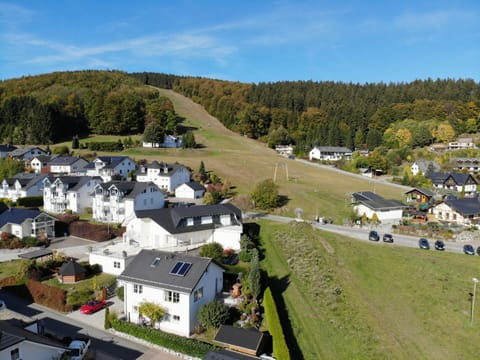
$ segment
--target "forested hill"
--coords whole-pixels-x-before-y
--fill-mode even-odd
[[[134,77],[144,83],[177,91],[203,105],[209,113],[216,117],[229,128],[247,136],[265,141],[270,145],[296,143],[298,152],[307,151],[314,145],[335,145],[356,148],[367,145],[371,149],[381,145],[392,148],[424,146],[434,142],[447,142],[464,133],[475,133],[479,131],[480,113],[480,85],[472,80],[419,80],[409,83],[354,84],[350,83],[301,81],[251,84],[154,73],[134,73]]]
[[[125,73],[114,71],[78,71],[76,72],[58,72],[44,75],[23,77],[0,82],[0,142],[8,142],[16,144],[47,144],[70,139],[75,135],[82,135],[90,133],[125,135],[143,133],[146,124],[156,119],[167,119],[174,111],[173,106],[169,100],[158,96],[158,92]]]

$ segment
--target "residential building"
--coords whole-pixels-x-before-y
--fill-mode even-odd
[[[136,175],[136,180],[140,182],[153,182],[161,189],[169,193],[174,193],[175,189],[180,185],[190,181],[190,171],[184,166],[180,164],[174,164],[160,163],[154,160],[152,163],[143,165],[140,166]]]
[[[12,178],[4,179],[1,184],[0,194],[0,198],[5,198],[15,202],[20,198],[35,196],[43,196],[43,180],[49,175],[45,174],[19,173]]]
[[[46,235],[50,238],[55,236],[55,218],[37,209],[13,208],[5,209],[4,208],[0,214],[0,233],[8,233],[20,238],[28,236],[37,237],[42,234]]]
[[[346,147],[326,146],[315,146],[309,153],[309,159],[314,160],[337,161],[343,158],[348,159],[352,159],[352,151]]]
[[[436,193],[428,189],[420,188],[414,188],[404,193],[405,199],[407,203],[410,203],[414,202],[420,204],[424,204],[428,203],[432,201],[436,195]]]
[[[80,157],[68,156],[60,156],[51,160],[48,164],[50,169],[50,173],[58,174],[73,175],[79,175],[85,173],[84,167],[89,163],[84,159]]]
[[[101,177],[81,176],[60,176],[58,177],[47,177],[43,180],[44,188],[43,194],[45,211],[53,213],[63,213],[67,210],[70,210],[74,213],[83,213],[86,208],[92,208],[92,197],[91,195],[96,185],[102,182]]]
[[[434,173],[428,174],[427,178],[431,180],[433,188],[448,191],[465,194],[463,195],[467,196],[472,196],[476,194],[478,184],[474,177],[470,174],[460,173]]]
[[[135,217],[125,221],[126,231],[123,235],[124,242],[138,244],[139,247],[160,249],[162,248],[197,247],[206,243],[215,242],[220,243],[224,249],[230,248],[236,250],[240,250],[240,239],[243,229],[241,211],[232,204],[203,205],[187,207],[163,208],[165,209],[135,211]]]
[[[48,163],[52,160],[52,156],[48,155],[36,155],[29,161],[29,165],[28,167],[32,169],[36,174],[43,173],[41,172],[46,173],[50,172],[48,167]]]
[[[144,141],[142,144],[143,147],[164,148],[178,148],[182,146],[182,138],[180,137],[175,136],[171,135],[166,135],[165,134],[163,143],[147,142]]]
[[[448,150],[452,150],[471,149],[475,149],[476,147],[475,142],[474,144],[473,138],[469,137],[465,137],[463,138],[458,138],[457,141],[451,142],[449,142],[448,146]]]
[[[471,174],[478,174],[480,171],[480,158],[462,158],[458,157],[456,158],[452,158],[451,157],[450,162],[453,166],[453,170],[460,172],[465,172],[465,171]]]
[[[414,175],[415,176],[420,173],[424,176],[429,173],[436,172],[440,171],[440,166],[436,161],[424,160],[418,160],[413,162],[410,168],[413,176]]]
[[[153,182],[143,183],[132,181],[112,181],[98,184],[94,188],[92,203],[93,219],[100,222],[121,223],[128,217],[132,216],[136,210],[145,210],[160,209],[164,207],[165,203],[165,195]]]
[[[293,155],[293,151],[294,149],[293,145],[289,144],[291,145],[277,145],[275,146],[275,150],[278,154],[286,156]]]
[[[480,202],[477,197],[467,198],[459,198],[449,195],[445,197],[444,201],[434,206],[430,209],[430,213],[434,216],[436,220],[457,224],[464,225],[478,224],[480,219]]]
[[[89,163],[84,167],[87,176],[100,176],[105,182],[113,180],[115,178],[118,180],[122,180],[127,179],[128,173],[136,169],[136,165],[134,161],[130,158],[126,156],[101,156]]]
[[[17,149],[17,147],[10,144],[0,144],[0,158],[2,158],[2,159],[7,157],[9,153]]]
[[[200,306],[215,299],[218,293],[222,292],[223,284],[223,268],[215,263],[212,259],[162,251],[145,249],[140,252],[119,276],[118,280],[124,287],[124,312],[128,321],[140,324],[150,321],[145,315],[141,316],[138,308],[145,302],[155,303],[166,310],[165,316],[158,322],[151,325],[163,331],[187,337],[191,335],[198,323],[197,316]]]
[[[46,151],[43,150],[38,147],[20,147],[8,153],[8,157],[14,158],[18,160],[23,161],[31,160],[34,156],[43,155],[48,155]]]
[[[373,219],[375,213],[379,221],[384,222],[397,222],[401,220],[403,212],[403,209],[407,206],[397,200],[384,198],[379,195],[369,191],[364,192],[354,192],[352,195],[352,199],[353,209],[358,216],[365,216],[369,219]]]
[[[190,181],[183,184],[182,184],[175,189],[175,198],[197,199],[202,198],[205,192],[206,188],[199,183],[194,181]]]

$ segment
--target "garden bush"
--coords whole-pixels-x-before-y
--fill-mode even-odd
[[[270,288],[267,288],[264,293],[263,303],[265,314],[266,321],[269,332],[273,339],[273,354],[275,358],[280,359],[290,359],[290,356],[287,344],[286,343],[284,334],[276,306]]]
[[[67,304],[72,306],[73,307],[77,307],[83,305],[94,297],[94,291],[90,289],[82,289],[80,290],[76,290],[69,293],[68,293],[66,301]]]
[[[18,198],[16,202],[17,206],[28,207],[41,207],[44,205],[43,202],[43,196],[29,196],[31,197]]]
[[[123,286],[116,289],[116,294],[118,298],[122,301],[124,301],[124,288]]]
[[[37,281],[31,280],[27,280],[25,284],[29,291],[35,303],[37,303],[62,312],[70,311],[71,307],[66,304],[65,291],[62,289],[43,284]]]

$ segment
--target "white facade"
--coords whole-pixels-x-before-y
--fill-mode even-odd
[[[464,217],[454,209],[444,202],[443,202],[433,207],[430,211],[434,217],[438,220],[450,222],[463,225],[467,225],[470,224],[470,220]]]
[[[337,161],[343,158],[351,159],[352,155],[352,151],[344,147],[324,146],[320,147],[314,147],[309,153],[309,160],[317,159],[315,160]]]
[[[77,178],[76,182],[70,179],[73,177],[59,177],[52,179],[46,178],[44,181],[44,189],[43,194],[45,211],[53,213],[63,213],[67,210],[70,210],[74,213],[83,213],[84,209],[88,207],[92,207],[92,197],[90,196],[97,184],[101,182],[100,177],[74,177]]]
[[[87,176],[100,176],[104,182],[111,181],[113,176],[118,176],[124,179],[126,179],[130,171],[134,171],[136,168],[136,164],[131,158],[123,156],[114,156],[112,157],[100,157],[96,159],[90,164],[85,168]]]
[[[205,188],[201,188],[195,189],[187,183],[186,183],[179,185],[175,190],[175,197],[180,198],[197,199],[202,198],[205,192]]]
[[[129,255],[124,257],[122,254],[113,254],[108,251],[103,252],[103,250],[100,252],[93,252],[89,253],[89,264],[91,265],[96,264],[101,265],[103,273],[111,274],[117,276],[119,276],[125,269],[128,264],[132,261],[133,257]]]
[[[143,141],[142,144],[143,147],[158,148],[178,148],[182,146],[182,138],[180,137],[176,137],[172,135],[165,135],[163,143],[147,142]]]
[[[40,214],[34,217],[24,219],[21,223],[15,222],[8,222],[4,224],[0,230],[1,232],[5,232],[13,235],[19,238],[22,238],[28,236],[37,237],[43,233],[50,238],[55,236],[55,219],[52,217],[44,213],[40,213]],[[10,211],[17,211],[15,208]]]
[[[372,219],[373,215],[376,214],[379,221],[386,222],[393,222],[402,220],[403,209],[399,208],[400,209],[390,209],[378,210],[372,209],[368,207],[363,204],[356,204],[353,209],[358,216],[362,216],[365,215],[368,219]]]
[[[158,186],[161,189],[169,193],[173,193],[176,189],[176,188],[182,184],[190,181],[190,171],[185,166],[177,164],[170,165],[168,164],[161,164],[155,161],[148,165],[147,165],[137,173],[136,180],[140,182],[152,182]]]
[[[33,171],[38,174],[41,173],[42,169],[46,167],[47,164],[47,160],[42,158],[43,157],[34,157],[30,162],[30,166]]]
[[[0,359],[24,359],[47,360],[58,359],[67,349],[39,343],[27,340],[24,340],[20,342],[0,350]]]
[[[19,179],[15,179],[11,186],[8,181],[4,179],[1,184],[0,194],[0,198],[7,198],[12,201],[16,201],[20,198],[35,196],[43,196],[43,181],[44,177],[38,177],[37,181],[35,181],[35,178],[32,178],[27,185],[26,185],[24,180]]]
[[[122,281],[124,288],[124,311],[130,321],[134,323],[140,323],[140,318],[138,310],[141,303],[146,302],[151,302],[157,304],[166,309],[166,314],[162,320],[154,326],[160,330],[178,335],[188,337],[194,332],[194,328],[198,324],[197,317],[200,306],[215,299],[216,294],[222,290],[223,284],[223,271],[217,264],[211,263],[193,290],[189,293],[150,286],[143,285],[138,283]],[[202,296],[198,298],[200,292]]]
[[[54,160],[49,164],[50,168],[50,173],[61,174],[78,174],[84,172],[83,168],[89,163],[85,159],[81,158],[72,159],[70,162],[65,161],[64,163],[60,162],[60,158],[55,160]]]
[[[93,219],[97,221],[104,222],[122,223],[127,218],[132,216],[136,210],[147,210],[164,208],[165,203],[165,195],[154,183],[142,184],[130,182],[125,185],[132,185],[142,190],[140,191],[135,191],[135,188],[129,190],[127,194],[122,188],[122,184],[112,183],[106,183],[110,185],[106,190],[104,184],[98,184],[95,188],[92,198],[92,203]]]

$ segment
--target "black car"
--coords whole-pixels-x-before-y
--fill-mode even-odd
[[[430,248],[429,242],[428,240],[424,238],[420,238],[419,241],[419,247],[422,249],[429,250]]]
[[[477,249],[477,254],[480,255],[480,245]]]
[[[380,239],[380,237],[377,231],[373,230],[369,232],[369,240],[374,241],[379,241]]]
[[[237,253],[232,253],[234,254],[227,255],[227,256],[223,258],[223,263],[229,265],[236,265],[238,262],[239,261],[239,257]]]
[[[435,242],[435,249],[437,250],[444,251],[445,249],[445,245],[443,241],[442,240],[438,240],[436,241]]]
[[[463,250],[465,254],[470,255],[475,255],[475,251],[472,245],[468,244],[466,244],[463,246]]]
[[[391,234],[387,233],[383,235],[383,242],[392,243],[394,242],[393,236]]]

